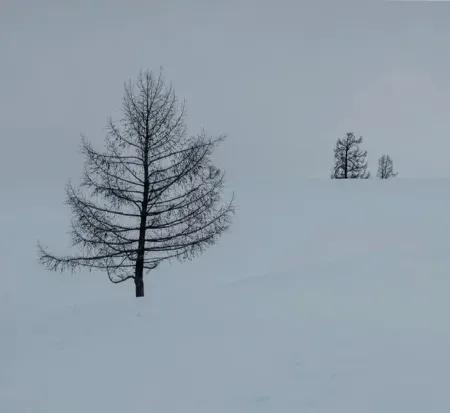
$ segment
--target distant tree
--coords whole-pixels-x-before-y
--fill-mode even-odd
[[[388,179],[397,176],[397,172],[394,172],[393,162],[389,155],[384,154],[379,158],[378,163],[378,168],[377,177],[381,179]]]
[[[369,178],[370,174],[367,170],[367,151],[361,150],[359,146],[363,141],[363,137],[356,138],[354,134],[350,132],[348,132],[345,137],[337,141],[334,151],[335,163],[331,177],[334,179],[357,179],[355,178],[365,179]]]
[[[79,267],[104,270],[112,283],[134,280],[136,297],[144,296],[143,273],[154,269],[163,261],[176,258],[183,259],[192,257],[214,242],[230,225],[233,212],[233,200],[223,204],[221,194],[224,184],[224,173],[215,167],[211,160],[212,151],[224,137],[212,138],[203,133],[192,137],[187,137],[183,103],[179,104],[172,87],[165,84],[161,75],[157,78],[150,72],[140,73],[136,81],[126,83],[123,101],[123,118],[118,124],[110,120],[108,124],[105,149],[102,153],[94,149],[85,139],[81,144],[86,161],[82,183],[78,189],[69,184],[67,188],[67,202],[71,207],[74,217],[71,230],[73,245],[79,247],[81,253],[71,256],[55,256],[40,246],[40,262],[50,270],[75,269]]]

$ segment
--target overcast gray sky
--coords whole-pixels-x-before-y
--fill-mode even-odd
[[[185,98],[188,106],[188,122],[193,133],[203,127],[212,133],[226,133],[230,137],[221,150],[219,163],[227,169],[230,186],[248,190],[261,183],[274,185],[280,178],[292,182],[301,177],[329,177],[334,141],[349,130],[364,136],[370,159],[370,169],[375,173],[377,157],[384,151],[391,154],[402,177],[450,177],[450,3],[400,3],[264,1],[51,1],[2,1],[0,7],[0,80],[1,84],[0,115],[2,186],[33,185],[59,191],[69,177],[78,178],[81,169],[78,148],[81,132],[95,142],[102,143],[106,118],[119,113],[124,81],[135,76],[140,69],[164,70],[167,80],[172,81],[180,98]]]

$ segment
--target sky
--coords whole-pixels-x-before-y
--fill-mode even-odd
[[[8,248],[27,234],[34,252],[37,237],[57,243],[68,238],[62,226],[71,217],[64,203],[64,188],[69,179],[76,182],[81,175],[80,134],[84,135],[98,147],[102,145],[107,117],[119,118],[124,82],[137,76],[140,70],[163,70],[166,80],[172,83],[179,98],[186,100],[188,130],[194,134],[204,128],[211,134],[227,134],[228,138],[216,154],[217,164],[227,172],[227,189],[236,191],[238,209],[248,211],[257,210],[265,199],[295,193],[297,182],[305,178],[329,179],[336,139],[351,131],[364,137],[363,147],[369,151],[369,169],[375,177],[377,157],[389,152],[401,178],[450,178],[450,2],[370,2],[224,1],[21,1],[1,0],[0,5],[0,158],[1,218],[15,234],[2,237],[2,246]]]
[[[369,152],[369,167],[375,174],[377,157],[384,152],[390,153],[401,177],[450,177],[450,113],[450,3],[410,2],[388,3],[347,2],[233,1],[226,2],[196,1],[61,2],[51,1],[30,2],[2,0],[0,17],[1,89],[0,105],[1,169],[6,188],[15,190],[18,185],[43,186],[50,191],[58,191],[69,178],[77,179],[81,168],[78,150],[81,133],[101,146],[108,116],[119,117],[124,82],[147,68],[157,72],[162,66],[167,81],[172,83],[179,97],[187,102],[189,132],[195,133],[204,128],[212,134],[227,133],[228,139],[218,155],[220,165],[227,170],[230,184],[248,190],[256,185],[307,178],[329,178],[335,140],[349,130],[364,137],[364,146]]]

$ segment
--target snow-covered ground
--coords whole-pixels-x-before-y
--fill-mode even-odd
[[[239,207],[233,228],[216,246],[194,262],[161,267],[146,279],[146,298],[140,301],[132,297],[132,285],[112,286],[99,274],[50,274],[37,265],[35,242],[39,238],[53,248],[63,244],[69,212],[60,208],[52,212],[36,198],[33,214],[30,207],[4,204],[0,207],[2,285],[0,292],[0,413],[72,413],[107,412],[208,413],[237,412],[399,413],[450,412],[450,180],[396,180],[388,181],[306,181],[275,193],[237,194]]]

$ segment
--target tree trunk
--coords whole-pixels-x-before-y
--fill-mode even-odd
[[[141,227],[138,247],[138,251],[136,263],[135,268],[135,278],[134,276],[136,291],[136,297],[144,297],[144,283],[143,279],[144,271],[144,258],[145,250],[144,252],[145,244],[145,221],[141,221]]]
[[[136,268],[135,283],[136,297],[144,297],[144,289],[143,272],[143,268],[141,267],[140,271],[137,269]],[[140,272],[139,276],[138,273],[138,272]]]
[[[346,148],[345,153],[345,163],[344,174],[344,178],[347,179],[348,177],[348,148]]]
[[[135,275],[136,297],[144,297],[144,283],[143,279],[144,271],[145,242],[145,233],[146,217],[143,209],[141,213],[141,218],[140,231],[137,256],[135,268]],[[144,208],[146,208],[147,204],[144,200]]]
[[[146,133],[146,138],[144,150],[144,184],[143,197],[141,207],[139,236],[137,257],[135,269],[135,277],[136,297],[144,297],[144,283],[143,279],[145,255],[145,242],[147,219],[147,212],[149,189],[148,170],[149,172],[148,159],[148,143],[149,139],[148,130],[148,122],[147,120]]]

